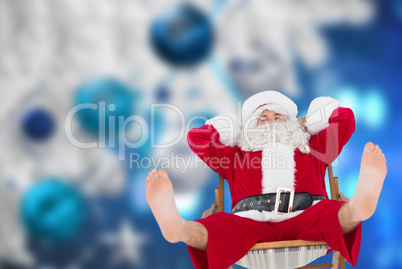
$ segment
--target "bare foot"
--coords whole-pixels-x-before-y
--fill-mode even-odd
[[[351,199],[350,204],[355,213],[356,221],[362,221],[368,219],[374,214],[382,188],[386,173],[387,173],[386,159],[379,146],[370,142],[365,145],[362,157],[360,172],[355,193]]]
[[[166,240],[172,243],[180,242],[180,232],[185,222],[185,220],[179,215],[174,198],[172,184],[168,177],[167,173],[164,169],[157,170],[153,169],[148,175],[145,185],[146,189],[146,197],[154,216]]]

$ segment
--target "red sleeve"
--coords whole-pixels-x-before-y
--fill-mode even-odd
[[[219,140],[220,136],[218,131],[211,125],[204,125],[203,127],[191,129],[188,133],[187,137],[188,143],[192,151],[202,160],[213,170],[228,180],[232,177],[232,173],[229,172],[232,171],[234,154],[236,150],[236,147],[232,147],[222,144]]]
[[[332,163],[338,156],[352,135],[355,129],[355,121],[353,112],[350,108],[339,107],[333,111],[328,121],[329,125],[328,127],[310,138],[310,145],[311,153],[318,158],[327,165]]]

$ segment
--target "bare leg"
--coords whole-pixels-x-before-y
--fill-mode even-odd
[[[208,242],[208,234],[206,228],[198,222],[192,221],[187,221],[182,218],[179,213],[174,198],[172,184],[168,177],[166,171],[162,169],[158,170],[153,169],[148,175],[145,185],[146,189],[146,198],[150,206],[154,216],[166,240],[172,243],[183,242],[190,246],[198,249],[205,250]]]
[[[375,146],[370,142],[366,144],[363,152],[359,177],[354,196],[350,199],[349,203],[344,204],[341,208],[338,215],[339,221],[344,233],[352,231],[360,222],[369,218],[374,214],[382,188],[383,183],[387,172],[386,161],[385,157],[378,145]]]

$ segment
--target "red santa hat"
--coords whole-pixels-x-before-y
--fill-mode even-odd
[[[259,115],[266,109],[279,113],[285,116],[288,120],[293,121],[297,121],[296,117],[298,113],[297,105],[289,98],[283,94],[279,92],[275,91],[263,91],[252,96],[247,99],[244,103],[242,108],[242,112],[243,126],[250,124],[249,120],[253,117],[255,121]]]

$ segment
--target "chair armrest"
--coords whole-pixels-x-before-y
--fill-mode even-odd
[[[216,206],[215,202],[211,207],[203,212],[201,219],[205,218],[211,215],[215,212]]]
[[[351,199],[346,197],[345,197],[343,193],[340,193],[340,197],[341,201],[345,201],[347,202]]]

